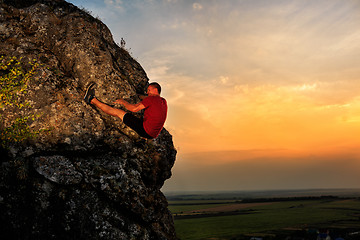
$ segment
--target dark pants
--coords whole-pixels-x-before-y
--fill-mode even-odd
[[[126,113],[123,118],[123,122],[129,127],[135,131],[142,137],[149,139],[153,139],[153,137],[148,134],[145,130],[143,126],[143,118],[139,118],[130,113]]]

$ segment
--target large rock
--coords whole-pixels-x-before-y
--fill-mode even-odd
[[[109,30],[102,22],[73,5],[61,0],[0,0],[0,31],[1,45],[0,52],[3,67],[0,71],[2,92],[0,108],[1,152],[0,187],[1,239],[176,239],[173,221],[167,206],[166,199],[160,190],[165,180],[170,177],[176,154],[171,135],[164,129],[156,140],[145,140],[141,138],[118,119],[102,113],[82,100],[88,82],[96,82],[96,96],[105,103],[111,103],[120,96],[131,102],[139,101],[136,93],[143,93],[148,83],[148,79],[142,67],[122,48],[115,43]],[[14,67],[19,65],[24,75],[15,74],[11,80],[4,78],[10,74],[11,68],[7,69],[3,66],[8,63]],[[17,81],[19,88],[11,88],[13,93],[12,97],[5,96],[3,90],[11,85],[7,81]],[[28,80],[19,84],[20,78]]]

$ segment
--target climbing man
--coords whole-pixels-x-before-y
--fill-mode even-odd
[[[95,83],[90,84],[87,89],[84,97],[84,101],[89,104],[93,104],[107,114],[120,118],[126,125],[138,133],[142,137],[149,139],[156,138],[159,134],[163,127],[167,116],[167,103],[165,99],[160,96],[161,91],[161,87],[158,83],[154,82],[150,83],[147,89],[147,96],[141,96],[142,101],[136,104],[132,104],[128,102],[123,99],[118,99],[113,103],[116,103],[124,106],[129,112],[124,111],[120,109],[114,108],[110,106],[99,101],[95,96],[95,88],[94,90]],[[143,118],[139,118],[130,112],[137,112],[145,108]]]

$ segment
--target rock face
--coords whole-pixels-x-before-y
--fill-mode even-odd
[[[143,69],[125,50],[114,43],[111,33],[103,23],[86,12],[62,0],[0,0],[0,30],[1,46],[0,51],[1,103],[0,107],[1,153],[0,183],[1,239],[176,239],[173,221],[167,206],[167,201],[160,189],[170,176],[176,155],[171,136],[164,128],[159,137],[153,140],[145,140],[141,138],[118,119],[104,114],[82,100],[87,84],[95,81],[97,98],[106,103],[112,103],[120,96],[133,103],[139,101],[137,94],[143,93],[149,81]]]

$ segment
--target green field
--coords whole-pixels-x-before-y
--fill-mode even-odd
[[[314,200],[271,202],[257,205],[254,203],[250,206],[230,200],[214,200],[208,201],[204,200],[184,201],[182,206],[182,201],[169,201],[169,208],[174,216],[176,232],[178,237],[183,240],[220,239],[250,239],[251,236],[260,236],[264,239],[281,239],[280,235],[284,233],[291,234],[296,231],[304,232],[310,229],[318,229],[325,228],[334,231],[360,231],[360,199],[344,199],[340,198],[326,200],[322,199]]]

